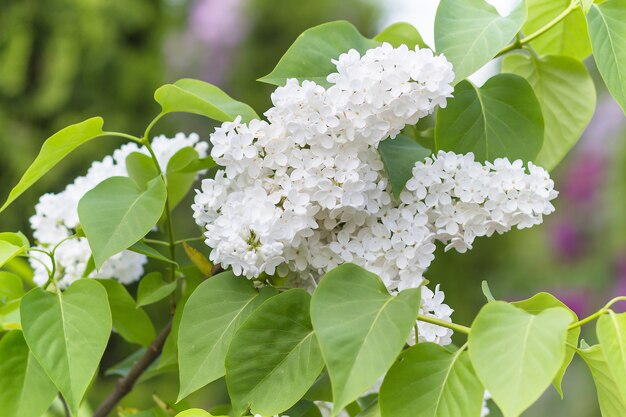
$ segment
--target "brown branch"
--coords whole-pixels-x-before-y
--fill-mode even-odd
[[[139,378],[158,357],[162,350],[164,344],[172,328],[172,321],[171,319],[165,327],[148,348],[142,357],[136,361],[128,374],[118,380],[114,390],[111,393],[100,405],[93,415],[93,417],[106,417],[115,407],[119,402],[124,397],[132,390],[134,385]]]
[[[224,270],[220,264],[215,264],[217,265],[214,265],[211,272],[211,276],[213,276],[219,273],[224,271]]]

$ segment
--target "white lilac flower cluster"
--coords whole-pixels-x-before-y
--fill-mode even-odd
[[[81,176],[59,193],[55,194],[51,193],[45,194],[41,197],[35,208],[36,214],[29,218],[38,249],[50,250],[60,243],[55,252],[56,276],[60,287],[65,288],[84,275],[91,253],[87,240],[83,238],[66,239],[74,234],[79,224],[78,211],[79,201],[87,192],[106,179],[115,176],[127,176],[126,157],[134,152],[148,154],[147,149],[134,143],[129,143],[122,146],[101,161],[94,162],[85,176]],[[87,276],[94,277],[114,278],[125,284],[138,280],[143,273],[143,267],[147,260],[145,256],[127,250],[113,256],[105,262],[99,271],[93,271]],[[208,143],[199,141],[198,135],[194,134],[186,136],[180,132],[172,139],[161,136],[154,138],[152,146],[160,166],[165,169],[171,157],[182,148],[193,147],[201,157],[206,157],[208,150]],[[46,267],[51,268],[50,259],[44,254],[32,251],[30,263],[34,270],[34,282],[42,286],[49,279]]]
[[[265,114],[268,121],[254,120],[245,125],[240,119],[224,124],[211,135],[211,157],[223,167],[213,179],[204,179],[193,204],[195,221],[205,228],[206,244],[212,248],[210,259],[250,278],[265,274],[292,275],[299,285],[314,286],[315,280],[329,270],[345,262],[352,262],[378,274],[391,291],[420,286],[423,281],[422,275],[434,258],[435,242],[439,241],[461,252],[470,249],[475,238],[542,223],[542,216],[555,210],[550,202],[557,195],[547,171],[530,163],[527,172],[521,161],[498,160],[484,164],[475,161],[472,154],[462,155],[442,152],[416,164],[398,203],[394,201],[377,147],[382,140],[395,137],[405,125],[414,124],[439,106],[444,107],[452,92],[453,74],[451,64],[442,56],[436,56],[428,49],[394,48],[384,43],[362,55],[353,49],[333,61],[338,71],[327,77],[330,87],[326,88],[313,82],[291,79],[271,95],[273,106]],[[451,309],[442,302],[444,294],[437,289],[435,293],[425,290],[423,313],[442,319],[450,318]],[[450,331],[421,322],[425,340],[449,342]]]

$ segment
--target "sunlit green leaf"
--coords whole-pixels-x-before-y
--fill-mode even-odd
[[[23,297],[20,310],[24,335],[32,353],[65,398],[72,413],[76,414],[85,392],[97,369],[107,344],[112,326],[111,315],[106,291],[100,283],[91,279],[82,279],[75,282],[63,293],[53,294],[39,288],[33,289]]]
[[[455,75],[455,82],[461,81],[479,69],[493,58],[504,47],[511,42],[522,26],[526,18],[526,8],[524,1],[520,1],[516,8],[506,16],[501,16],[494,7],[483,0],[441,0],[437,10],[435,21],[435,44],[437,53],[443,53],[452,64]]]
[[[15,330],[5,335],[0,341],[0,405],[3,417],[39,417],[47,410],[57,393],[56,388],[29,350],[21,331]]]
[[[596,330],[598,338],[611,373],[616,381],[626,381],[626,313],[619,314],[609,311],[608,313],[599,318],[596,326]],[[626,400],[626,386],[622,382],[618,386],[622,399]]]
[[[303,289],[292,289],[268,299],[244,322],[234,335],[226,357],[226,380],[235,411],[238,416],[250,406],[252,414],[271,415],[281,413],[294,405],[304,395],[320,373],[324,365],[318,342],[312,327],[309,312],[310,295]]]
[[[127,177],[112,177],[105,180],[84,195],[78,204],[78,215],[92,251],[97,269],[110,257],[126,249],[144,237],[154,226],[160,218],[164,208],[166,196],[166,188],[160,176],[148,182],[146,189],[141,187],[131,179]]]
[[[155,164],[151,157],[140,152],[131,152],[126,158],[126,167],[129,177],[133,179],[140,186],[145,186],[149,181],[159,175]]]
[[[446,109],[438,109],[435,136],[437,150],[451,151],[462,154],[472,152],[478,161],[494,160],[499,157],[507,157],[512,160],[520,158],[525,161],[534,160],[543,145],[544,124],[540,105],[529,83],[522,77],[511,74],[500,74],[488,80],[481,88],[477,88],[468,81],[463,81],[457,85],[453,99],[449,101]]]
[[[99,117],[95,117],[73,125],[68,126],[50,137],[45,141],[38,155],[17,184],[11,191],[6,201],[0,209],[0,213],[18,197],[71,152],[79,146],[88,141],[103,134],[102,128],[103,124],[103,119]]]
[[[380,43],[363,37],[352,24],[346,21],[336,21],[318,25],[303,32],[288,49],[271,73],[259,79],[259,81],[275,85],[284,85],[287,79],[294,78],[301,80],[311,80],[322,86],[330,86],[325,77],[337,70],[331,60],[336,58],[353,48],[362,54],[368,49],[376,47]]]
[[[380,33],[373,38],[374,41],[381,42],[387,42],[396,48],[401,46],[399,45],[405,45],[410,49],[414,49],[416,45],[420,48],[427,48],[427,47],[417,29],[411,24],[404,22],[398,22],[387,27]]]
[[[616,380],[606,359],[603,349],[601,345],[595,345],[592,347],[580,350],[578,352],[590,369],[594,380],[601,412],[603,417],[623,417],[626,406],[626,398],[622,397],[620,390],[624,380]]]
[[[0,304],[4,304],[8,301],[14,300],[20,298],[24,293],[24,289],[22,281],[20,277],[15,274],[8,272],[4,271],[0,271]]]
[[[378,276],[352,264],[345,264],[332,270],[324,276],[314,293],[311,305],[311,315],[313,324],[332,383],[335,413],[356,399],[376,382],[391,366],[400,352],[416,321],[421,301],[420,289],[411,289],[400,292],[397,296],[391,296]]]

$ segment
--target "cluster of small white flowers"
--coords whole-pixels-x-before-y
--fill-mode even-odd
[[[50,193],[42,195],[35,208],[36,214],[29,218],[38,249],[50,250],[59,244],[55,252],[56,278],[63,289],[84,275],[92,252],[85,238],[73,238],[63,241],[73,235],[79,225],[78,203],[85,194],[105,179],[115,176],[127,176],[126,157],[134,152],[148,154],[147,149],[134,143],[129,143],[122,146],[101,161],[94,162],[85,176],[78,177],[59,194]],[[99,271],[93,271],[87,276],[92,277],[114,278],[125,284],[138,280],[143,272],[143,266],[147,261],[146,256],[129,251],[124,251],[108,259]],[[165,169],[171,157],[182,148],[192,147],[204,158],[208,153],[208,143],[200,142],[197,134],[186,136],[180,132],[172,139],[161,136],[154,138],[152,146],[160,166]],[[43,285],[49,279],[46,267],[51,268],[51,261],[44,253],[31,252],[31,265],[34,270],[34,281],[39,285]]]
[[[213,179],[205,179],[193,205],[195,221],[205,228],[206,244],[212,248],[210,259],[250,278],[264,274],[292,275],[299,285],[314,286],[315,280],[329,270],[345,262],[352,262],[378,274],[391,291],[420,286],[423,274],[433,260],[436,240],[461,252],[471,248],[474,238],[541,223],[542,216],[554,210],[550,202],[556,195],[547,171],[530,163],[527,172],[521,161],[498,160],[482,165],[473,156],[442,152],[416,164],[398,203],[394,201],[377,147],[382,140],[395,137],[405,125],[414,124],[439,106],[444,107],[452,92],[453,71],[444,56],[435,56],[427,49],[395,48],[384,44],[361,55],[354,49],[333,61],[338,71],[326,78],[331,85],[328,89],[310,81],[289,80],[272,94],[273,107],[265,113],[268,121],[254,120],[245,125],[240,119],[224,124],[211,135],[211,156],[223,167]],[[446,320],[452,311],[443,302],[443,292],[424,289],[424,313]],[[450,331],[420,322],[423,339],[449,343]]]

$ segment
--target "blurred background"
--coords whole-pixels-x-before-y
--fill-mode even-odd
[[[307,2],[288,0],[57,0],[0,0],[0,195],[3,199],[35,156],[44,139],[65,126],[96,115],[104,116],[106,129],[138,134],[159,110],[151,95],[158,86],[185,77],[198,78],[218,85],[234,97],[252,105],[260,113],[268,107],[271,86],[254,81],[269,72],[299,33],[312,26],[339,18],[351,21],[365,36],[372,36],[389,23],[405,20],[418,26],[426,42],[432,45],[432,22],[438,0],[319,0]],[[560,195],[556,213],[548,218],[543,226],[477,241],[473,250],[466,254],[439,252],[426,277],[445,291],[448,304],[455,309],[454,320],[468,325],[485,300],[480,288],[481,280],[487,280],[496,299],[519,300],[541,291],[553,292],[581,316],[594,312],[613,296],[626,294],[626,118],[602,86],[592,59],[586,62],[596,81],[598,105],[593,121],[576,147],[553,173]],[[105,138],[87,144],[75,152],[0,216],[0,231],[29,231],[28,219],[34,212],[34,204],[42,193],[60,191],[78,175],[83,175],[93,159],[99,159],[120,145],[119,139]],[[564,382],[566,401],[562,402],[553,388],[524,416],[593,417],[599,415],[592,381],[582,361],[576,359]],[[141,384],[122,404],[121,415],[130,415],[134,410],[172,403],[178,388],[176,373],[168,373]],[[114,336],[89,401],[94,405],[106,395],[115,382],[115,376],[105,376],[106,369],[137,350]],[[206,139],[213,127],[203,118],[175,115],[159,123],[154,133],[197,132]],[[209,408],[225,401],[225,385],[219,381],[191,396],[186,404]],[[188,204],[179,205],[177,233],[183,237],[196,232]],[[163,322],[162,307],[156,306],[150,310],[158,327]],[[595,338],[592,327],[582,335],[591,343]]]

